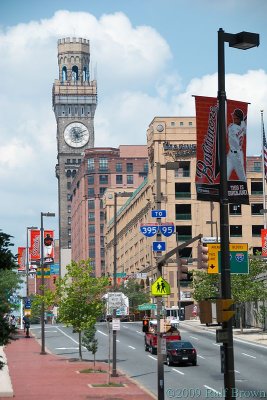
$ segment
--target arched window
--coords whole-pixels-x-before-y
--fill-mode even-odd
[[[67,69],[65,65],[62,69],[62,82],[68,81],[67,80]]]
[[[74,81],[78,81],[78,68],[77,66],[73,66],[72,69],[72,80]]]
[[[83,81],[89,81],[89,75],[87,67],[84,67],[83,70]]]

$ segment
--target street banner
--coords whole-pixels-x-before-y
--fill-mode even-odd
[[[29,251],[30,261],[31,264],[35,264],[39,262],[40,260],[40,230],[31,230],[30,233],[30,247]]]
[[[267,229],[261,229],[261,233],[262,247],[262,256],[267,257]]]
[[[19,268],[18,266],[18,271],[25,271],[26,269],[26,248],[24,247],[18,247],[18,262]]]
[[[218,103],[217,98],[209,97],[195,96],[197,133],[197,152],[196,175],[195,181],[198,200],[220,202],[220,167],[218,128]],[[246,143],[247,103],[231,100],[227,100],[227,108],[226,121],[227,125],[226,140],[227,170],[228,192],[228,198],[230,203],[243,204],[249,204],[246,175]]]
[[[45,230],[44,233],[44,238],[43,245],[44,253],[43,251],[44,257],[44,264],[53,264],[54,262],[54,231],[52,230]]]

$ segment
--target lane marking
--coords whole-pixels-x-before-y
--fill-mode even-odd
[[[206,358],[200,355],[198,355],[196,356],[202,359],[204,359]]]
[[[239,374],[241,373],[237,370],[233,370],[236,371],[234,372]]]
[[[182,375],[186,375],[184,373],[174,368],[172,368],[172,370]]]
[[[153,359],[153,360],[157,360],[158,359],[150,355],[147,356]]]
[[[77,350],[80,348],[76,347],[58,347],[54,349],[58,350]]]
[[[105,336],[107,336],[109,335],[99,330],[96,331]]]
[[[211,343],[215,346],[220,346],[220,344],[215,343]]]
[[[199,341],[199,338],[192,336],[189,337],[195,340]]]
[[[203,385],[204,387],[210,390],[211,390],[216,393],[220,395],[221,395],[221,392],[218,391],[206,385]]]
[[[130,345],[128,345],[128,347],[135,350],[136,348]]]
[[[120,342],[120,340],[116,339],[116,342]]]
[[[256,359],[256,357],[248,354],[246,353],[240,353],[246,356],[251,358]]]

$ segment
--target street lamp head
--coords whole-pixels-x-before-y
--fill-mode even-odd
[[[247,32],[244,31],[239,33],[231,35],[230,34],[229,47],[239,48],[238,49],[246,50],[254,47],[258,47],[260,43],[259,34],[255,33]]]
[[[26,230],[34,230],[39,228],[35,226],[31,226],[26,228],[28,229]]]

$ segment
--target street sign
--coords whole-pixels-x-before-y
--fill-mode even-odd
[[[115,331],[120,330],[120,319],[118,318],[112,318],[112,328],[113,332],[115,330],[117,330]]]
[[[31,300],[32,299],[28,298],[25,300],[25,304],[24,308],[27,309],[31,309]]]
[[[166,249],[166,242],[160,241],[157,241],[153,242],[153,251],[158,252],[165,251]]]
[[[140,225],[140,232],[147,237],[152,237],[157,234],[158,230],[158,224],[156,223],[143,223],[141,224]]]
[[[156,304],[150,303],[143,303],[145,304],[138,305],[138,310],[142,311],[151,310],[155,310],[156,308]]]
[[[151,210],[151,216],[154,218],[166,218],[167,214],[166,210]]]
[[[229,243],[230,259],[230,270],[231,274],[237,273],[238,274],[247,274],[249,265],[248,262],[248,243]],[[221,272],[221,250],[220,252],[221,247],[219,243],[207,243],[208,251],[208,273],[212,274]]]
[[[151,293],[153,296],[157,296],[170,295],[171,291],[170,288],[170,284],[165,280],[161,277],[160,277],[152,284],[151,289]]]
[[[165,223],[160,225],[159,228],[161,233],[166,237],[167,237],[171,236],[174,232],[175,230],[174,223],[169,223],[165,222]]]
[[[216,343],[228,343],[229,340],[228,335],[228,331],[224,329],[217,329],[216,332]]]

